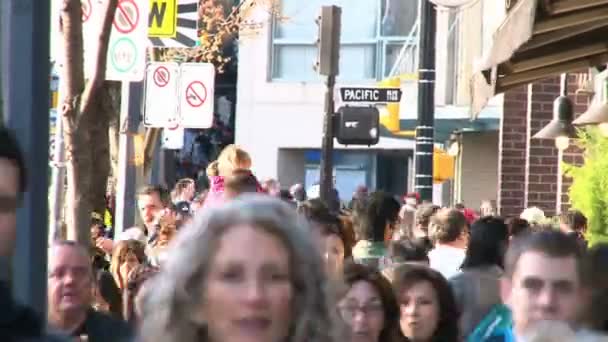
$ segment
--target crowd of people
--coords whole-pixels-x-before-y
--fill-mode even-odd
[[[301,184],[282,191],[277,181],[259,182],[251,171],[252,161],[246,150],[230,144],[208,168],[209,190],[198,193],[194,179],[181,179],[170,192],[159,186],[146,186],[136,194],[142,225],[126,229],[112,236],[98,217],[92,219],[90,245],[57,239],[49,248],[47,328],[36,314],[11,299],[9,288],[0,281],[0,341],[63,341],[64,336],[81,341],[131,341],[154,342],[219,341],[298,342],[435,342],[486,341],[490,342],[575,341],[608,341],[608,315],[604,310],[608,295],[608,245],[587,246],[584,237],[586,221],[579,211],[562,214],[559,229],[537,223],[538,209],[526,210],[521,217],[505,219],[498,216],[492,203],[486,202],[476,211],[460,205],[444,208],[420,201],[414,193],[401,198],[385,192],[359,188],[347,206],[337,206],[307,195]],[[0,256],[9,256],[14,245],[15,215],[20,196],[26,191],[26,166],[13,136],[0,128]]]

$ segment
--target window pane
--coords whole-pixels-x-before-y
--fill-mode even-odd
[[[285,19],[275,25],[275,38],[296,39],[313,41],[318,34],[315,20],[320,13],[321,6],[326,5],[336,5],[342,7],[342,35],[341,37],[343,41],[353,41],[369,39],[373,39],[376,37],[378,12],[379,10],[377,1],[369,0],[282,0],[281,13]]]
[[[392,42],[385,45],[385,61],[384,72],[383,76],[388,77],[398,58],[404,45],[403,42]],[[412,73],[417,69],[417,65],[415,65],[416,59],[417,50],[415,45],[409,44],[401,59],[397,70],[397,74]]]
[[[376,46],[374,43],[369,45],[354,45],[342,46],[340,53],[340,74],[337,79],[351,81],[376,79]]]
[[[301,81],[313,81],[321,79],[312,67],[313,63],[316,59],[317,50],[315,46],[295,45],[275,45],[274,63],[273,72],[273,78],[278,79]],[[340,75],[337,77],[341,80],[354,81],[371,79],[375,79],[376,53],[375,45],[372,44],[368,45],[356,45],[342,46],[340,58]]]
[[[402,36],[400,37],[408,36],[418,16],[418,6],[419,0],[380,0],[381,2],[382,19],[381,24],[381,35],[384,36]]]
[[[353,42],[370,39],[375,39],[377,36],[377,28],[378,14],[379,10],[377,1],[367,0],[344,0],[340,1],[332,1],[342,7],[342,23],[341,40],[343,41]]]
[[[281,15],[285,19],[275,24],[275,37],[277,38],[300,39],[313,41],[317,34],[317,27],[315,20],[319,14],[319,10],[321,5],[321,0],[308,0],[304,1],[292,0],[281,0]]]
[[[274,56],[273,78],[302,81],[318,80],[318,76],[316,72],[313,68],[313,64],[317,57],[317,50],[315,46],[311,45],[276,45]]]

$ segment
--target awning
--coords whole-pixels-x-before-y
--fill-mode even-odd
[[[506,18],[494,35],[493,45],[484,54],[471,81],[471,110],[474,118],[492,97],[509,89],[562,73],[580,71],[586,68],[602,65],[608,63],[608,0],[520,0],[516,1],[511,0],[512,5],[507,14]]]

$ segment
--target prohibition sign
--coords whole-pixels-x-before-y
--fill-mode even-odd
[[[114,27],[120,32],[126,34],[133,32],[137,26],[139,19],[139,10],[136,4],[133,0],[121,0],[117,5],[116,10],[116,14],[115,18],[113,22]]]
[[[207,95],[207,90],[205,86],[202,82],[198,81],[193,81],[187,86],[186,91],[186,100],[190,106],[195,107],[200,107],[205,103]]]
[[[82,13],[82,22],[87,22],[90,17],[91,13],[91,6],[92,8],[91,0],[83,0],[81,1]]]
[[[153,74],[153,78],[154,82],[157,86],[161,88],[166,86],[169,82],[171,76],[167,68],[163,66],[158,66],[155,70]]]

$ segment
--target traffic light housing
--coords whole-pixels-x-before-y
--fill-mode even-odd
[[[318,51],[318,56],[315,68],[320,75],[331,76],[337,76],[339,73],[339,59],[340,41],[341,19],[341,8],[333,5],[331,6],[322,6],[320,15],[316,21],[318,28],[318,37],[317,41]]]
[[[379,110],[375,107],[356,107],[346,106],[340,108],[336,114],[335,129],[336,137],[339,143],[345,145],[365,145],[370,146],[379,143],[379,130],[380,126],[379,119]]]

